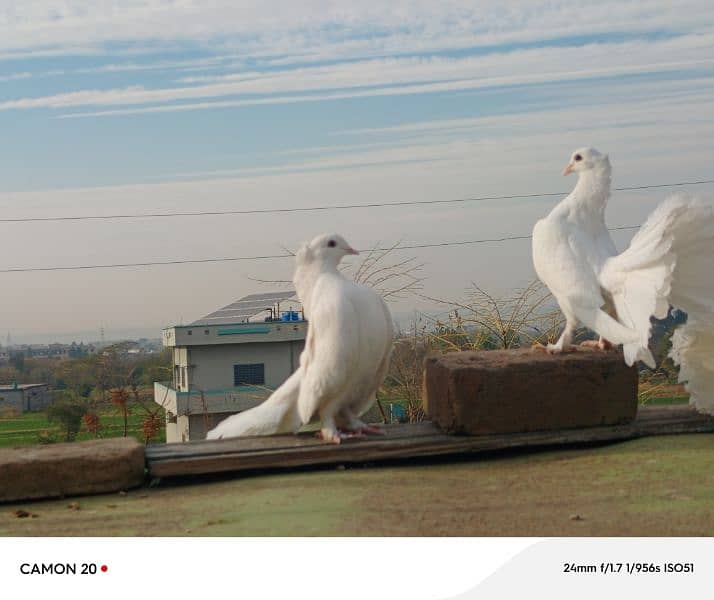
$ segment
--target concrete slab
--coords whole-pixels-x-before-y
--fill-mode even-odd
[[[0,449],[0,502],[102,493],[127,489],[140,485],[144,479],[145,462],[143,445],[133,438],[115,438],[102,440]]]

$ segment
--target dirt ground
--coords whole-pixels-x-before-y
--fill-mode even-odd
[[[714,434],[651,438],[596,448],[561,450],[475,459],[364,468],[336,469],[235,478],[133,490],[127,493],[0,506],[0,536],[265,536],[276,535],[413,536],[714,536]],[[14,516],[18,508],[36,514],[37,518]]]

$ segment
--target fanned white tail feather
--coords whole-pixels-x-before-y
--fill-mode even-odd
[[[651,329],[650,317],[663,318],[667,316],[676,260],[673,247],[677,223],[686,213],[689,204],[681,198],[675,197],[665,201],[655,209],[633,238],[628,248],[620,254],[609,259],[603,267],[600,277],[601,284],[611,295],[620,323],[640,334],[638,340],[623,344],[626,362],[630,366],[640,359],[654,369],[656,365],[648,346]]]
[[[701,412],[714,415],[714,328],[709,324],[700,324],[690,318],[687,323],[680,327],[674,332],[670,354],[676,364],[680,365],[679,381],[685,382],[685,386],[690,395],[690,403]]]
[[[297,403],[300,387],[301,369],[297,369],[266,401],[256,407],[229,417],[220,423],[206,435],[206,439],[211,440],[235,437],[269,435],[284,433],[296,433],[302,425],[297,408]]]
[[[691,396],[690,401],[700,412],[714,414],[714,269],[712,262],[714,255],[714,208],[691,200],[685,215],[677,221],[673,247],[677,262],[672,283],[671,304],[687,313],[688,317],[687,323],[676,330],[673,336],[670,355],[680,367],[679,380],[684,383]]]
[[[670,305],[689,314],[687,324],[677,329],[673,337],[671,355],[680,368],[680,381],[686,382],[693,404],[701,411],[714,414],[714,271],[712,264],[714,253],[714,208],[683,196],[673,196],[658,206],[636,234],[627,250],[606,262],[600,277],[601,285],[610,292],[617,311],[618,321],[639,333],[639,341],[624,345],[626,361],[630,364],[639,359],[654,367],[654,361],[647,347],[651,330],[650,317],[662,318],[666,316]]]

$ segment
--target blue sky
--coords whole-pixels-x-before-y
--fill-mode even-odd
[[[9,217],[247,208],[444,198],[567,190],[575,183],[558,175],[572,149],[591,144],[611,154],[617,186],[711,178],[714,143],[714,9],[709,2],[566,2],[371,2],[304,1],[258,2],[142,0],[94,3],[33,0],[0,7],[0,214]],[[408,243],[463,240],[526,233],[556,200],[548,199],[279,216],[0,225],[0,261],[5,268],[180,259],[274,253],[323,231],[337,230],[359,248],[401,239]],[[90,337],[102,326],[115,335],[156,333],[163,324],[195,318],[241,295],[262,289],[250,278],[286,278],[292,269],[289,260],[272,263],[193,265],[133,270],[0,274],[0,331],[10,330],[16,339]],[[424,266],[426,293],[458,299],[472,281],[497,293],[526,284],[533,276],[527,241],[502,244],[426,250],[415,253]],[[667,190],[617,194],[608,213],[613,226],[640,222]],[[428,306],[416,299],[394,305],[397,314]],[[691,190],[711,199],[713,185]]]

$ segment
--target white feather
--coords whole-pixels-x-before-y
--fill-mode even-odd
[[[566,329],[558,344],[548,347],[553,351],[561,351],[577,323],[581,322],[612,342],[622,344],[627,365],[641,359],[651,366],[656,366],[648,346],[651,329],[650,317],[665,318],[671,305],[688,313],[688,323],[674,332],[671,356],[680,367],[680,380],[686,382],[694,405],[701,411],[714,413],[714,280],[711,262],[714,255],[714,209],[695,200],[675,196],[660,204],[642,226],[625,251],[617,255],[604,223],[604,210],[610,193],[610,167],[608,158],[591,149],[584,149],[575,153],[586,159],[570,164],[566,171],[576,170],[580,177],[574,191],[544,219],[537,223],[533,233],[533,255],[536,272],[554,295],[566,317]],[[603,311],[605,300],[612,301],[615,319]]]
[[[672,340],[672,347],[670,355],[676,363],[680,365],[679,379],[690,393],[690,402],[701,412],[714,415],[714,328],[709,324],[698,323],[689,316],[688,322],[675,331]]]
[[[257,407],[228,417],[207,433],[206,439],[210,440],[234,437],[255,436],[297,432],[302,424],[297,411],[297,400],[301,374],[299,368],[266,400]]]
[[[343,256],[352,251],[342,237],[335,235],[322,235],[302,247],[296,257],[297,267],[293,281],[308,320],[308,331],[305,349],[301,355],[299,369],[260,406],[227,419],[208,434],[208,439],[249,435],[264,435],[296,431],[303,425],[318,418],[322,421],[323,438],[339,441],[339,428],[354,429],[363,426],[358,417],[374,403],[377,391],[386,375],[392,343],[393,327],[390,314],[383,300],[372,289],[349,280],[342,275],[337,266]],[[327,246],[331,240],[336,240],[337,246]]]
[[[554,208],[548,216],[537,223],[533,231],[533,256],[535,271],[554,296],[566,318],[566,328],[557,344],[548,346],[550,351],[559,352],[567,350],[574,330],[580,322],[614,343],[625,345],[627,362],[631,363],[638,359],[653,362],[649,350],[637,348],[636,343],[640,337],[637,330],[610,316],[604,309],[609,291],[602,286],[599,276],[604,264],[617,252],[604,222],[604,210],[610,193],[610,166],[608,158],[593,150],[584,149],[577,152],[589,167],[581,172],[578,182],[573,192]]]

